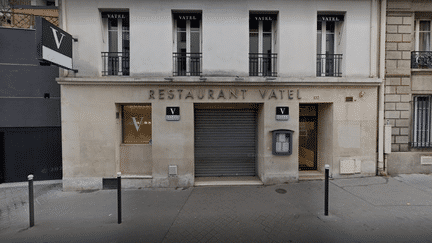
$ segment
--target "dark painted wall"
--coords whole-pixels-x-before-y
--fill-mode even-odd
[[[58,75],[59,71],[58,67],[52,66],[40,66],[36,56],[35,30],[4,28],[0,28],[0,111],[2,115],[0,118],[0,127],[30,127],[53,126],[60,126],[60,88],[55,79]],[[50,99],[44,99],[44,93],[50,93]]]
[[[0,182],[11,182],[26,181],[29,174],[35,174],[35,180],[62,179],[61,131],[60,102],[60,87],[55,80],[59,73],[59,68],[55,66],[40,66],[36,55],[35,30],[4,28],[0,28],[0,141],[0,178]],[[44,98],[44,93],[49,93],[50,98]]]
[[[39,180],[62,179],[62,174],[61,131],[61,127],[45,127],[43,128],[0,128],[0,131],[3,135],[3,148],[5,152],[3,156],[3,161],[1,161],[2,157],[0,157],[0,168],[2,168],[3,176],[0,181],[5,182],[13,182],[26,181],[29,174],[33,174],[35,176],[34,180]]]

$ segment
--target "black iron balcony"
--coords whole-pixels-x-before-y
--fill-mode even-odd
[[[200,76],[201,74],[202,53],[191,53],[182,52],[178,53],[173,53],[173,59],[174,69],[173,75],[176,76]]]
[[[342,54],[317,54],[317,67],[316,71],[317,71],[316,75],[319,76],[342,77],[342,71],[341,67],[342,61]]]
[[[266,77],[267,76],[273,77],[277,76],[277,54],[275,53],[249,53],[249,76],[262,76]]]
[[[432,69],[432,51],[415,51],[411,52],[411,68],[416,69]]]
[[[102,52],[102,60],[103,66],[102,75],[105,76],[112,75],[121,76],[125,76],[129,75],[130,64],[129,59],[129,52]]]

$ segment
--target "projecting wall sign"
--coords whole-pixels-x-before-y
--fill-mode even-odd
[[[36,39],[37,51],[38,59],[45,62],[48,62],[61,67],[67,69],[73,70],[72,61],[72,45],[73,39],[71,35],[41,17],[36,17]]]
[[[276,107],[276,120],[283,121],[288,121],[289,119],[289,107],[285,106],[280,106]]]
[[[169,121],[179,121],[180,119],[180,108],[178,107],[166,107],[166,120]]]

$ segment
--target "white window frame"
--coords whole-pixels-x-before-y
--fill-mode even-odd
[[[430,19],[420,18],[415,20],[415,51],[420,51],[420,31],[420,21],[427,21],[430,23],[430,27],[429,31],[421,31],[424,32],[429,32],[430,34],[430,40],[432,40],[432,24],[432,20]],[[432,41],[431,42],[429,48],[430,51],[432,51]]]
[[[253,33],[257,33],[258,35],[258,54],[264,55],[263,50],[264,42],[263,44],[263,39],[264,33],[270,33],[268,32],[264,32],[263,28],[264,22],[265,21],[270,21],[268,20],[257,20],[258,22],[258,32],[251,32],[249,28],[249,43],[250,41],[250,34]],[[271,25],[271,32],[270,30],[271,36],[271,54],[275,54],[277,49],[277,43],[276,39],[277,31],[277,17],[275,20],[271,20],[272,24]],[[275,73],[277,69],[276,65],[271,64],[271,73]],[[263,63],[259,61],[258,64],[258,70],[263,70]],[[263,76],[262,72],[258,71],[258,76]],[[250,13],[251,16],[255,13]],[[279,15],[277,14],[270,14],[273,15]]]
[[[321,53],[317,53],[317,55],[322,55],[326,54],[327,48],[326,44],[327,32],[327,22],[334,22],[335,24],[333,42],[333,53],[328,53],[331,54],[338,54],[338,47],[340,44],[342,40],[343,35],[344,21],[318,21],[317,19],[317,26],[320,22],[321,24]],[[319,76],[324,77],[326,76],[326,61],[324,60],[321,64],[321,72]],[[338,22],[342,22],[343,23],[339,24],[343,26],[338,26]],[[342,63],[340,63],[341,67],[342,70],[342,68]],[[317,29],[317,36],[318,34],[319,33]],[[319,16],[320,14],[316,15]]]
[[[191,20],[186,20],[186,54],[187,52],[186,56],[186,75],[190,77],[190,69],[191,71],[190,62],[187,60],[190,60],[190,56],[191,57],[189,53],[191,53],[190,47],[191,31]],[[173,53],[178,53],[177,44],[178,39],[177,30],[177,19],[173,17],[173,47]],[[202,17],[200,21],[199,19],[199,50],[200,56],[202,53]],[[200,68],[199,72],[202,72],[202,63],[200,63]],[[187,15],[187,12],[183,14]],[[201,58],[200,61],[202,61]],[[173,15],[174,17],[174,12]],[[174,69],[173,72],[175,71]]]
[[[127,32],[129,35],[129,46],[130,48],[130,18],[129,21],[129,31],[124,31],[123,28],[123,19],[118,17],[117,22],[117,53],[124,53],[123,50],[123,36],[124,32]],[[105,52],[112,52],[110,49],[110,37],[109,22],[109,18],[103,18],[102,21],[103,29],[105,30],[103,35],[104,35],[103,41],[106,37],[106,39],[104,47]],[[123,55],[119,55],[119,66],[118,75],[122,75],[123,73]],[[129,12],[124,12],[125,14],[127,13],[129,19],[130,17]],[[130,49],[129,51],[129,63],[130,61]],[[104,67],[106,71],[107,69],[108,71],[108,67]],[[123,12],[119,12],[120,15]],[[108,65],[108,61],[106,64]]]

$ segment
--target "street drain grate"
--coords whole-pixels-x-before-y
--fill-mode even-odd
[[[284,194],[288,192],[284,189],[278,188],[280,189],[276,189],[275,191],[280,194]]]

